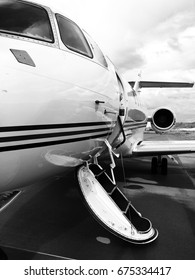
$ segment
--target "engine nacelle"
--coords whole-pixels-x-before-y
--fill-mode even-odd
[[[153,114],[150,120],[151,121],[151,125],[153,130],[159,133],[163,132],[168,131],[175,125],[176,121],[175,115],[174,114],[170,109],[164,108],[158,108]]]

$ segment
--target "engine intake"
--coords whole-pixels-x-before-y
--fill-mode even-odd
[[[161,109],[157,109],[153,114],[151,120],[151,125],[154,131],[155,130],[157,132],[169,131],[175,125],[176,121],[175,115],[174,114],[170,109],[164,108],[159,108]]]

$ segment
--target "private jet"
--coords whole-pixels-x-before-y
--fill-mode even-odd
[[[176,119],[174,113],[166,108],[158,108],[150,118],[140,99],[139,90],[143,87],[192,87],[193,83],[164,83],[141,81],[125,81],[111,61],[101,50],[91,36],[68,17],[57,11],[53,11],[48,7],[26,1],[2,1],[0,3],[0,154],[0,193],[17,190],[41,180],[60,174],[65,174],[75,168],[81,197],[92,215],[100,224],[112,233],[121,238],[132,243],[143,244],[154,241],[158,235],[157,229],[153,228],[151,221],[143,216],[136,209],[117,185],[114,172],[117,157],[153,156],[151,165],[153,173],[157,172],[160,164],[162,173],[167,174],[167,159],[164,155],[195,152],[195,141],[171,141],[164,142],[144,141],[144,131],[149,121],[153,129],[158,132],[164,132],[169,130],[174,126]],[[106,158],[106,168],[100,164],[101,158]]]

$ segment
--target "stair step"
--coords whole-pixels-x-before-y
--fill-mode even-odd
[[[99,166],[95,164],[90,164],[89,169],[93,172],[95,176],[98,181],[106,191],[109,194],[111,194],[116,186],[112,182],[106,174],[104,170]]]
[[[103,173],[96,177],[96,178],[100,184],[101,184],[108,194],[111,194],[116,187],[116,184],[115,186],[106,174],[104,171]]]
[[[141,216],[141,214],[130,204],[126,213],[125,212],[126,217],[130,220],[134,227],[139,231],[144,232],[148,232],[151,228],[151,222],[147,219]]]
[[[93,172],[95,176],[97,176],[104,171],[99,165],[95,164],[90,164],[89,167],[89,169]]]
[[[129,203],[129,202],[122,192],[120,190],[117,186],[112,193],[111,193],[110,197],[111,195],[111,197],[121,210],[121,211],[125,213],[127,210]]]

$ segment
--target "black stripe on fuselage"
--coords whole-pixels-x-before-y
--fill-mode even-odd
[[[0,147],[0,152],[19,150],[35,148],[57,145],[75,142],[83,141],[100,137],[105,137],[111,134],[112,126],[110,126],[116,122],[88,122],[84,123],[79,123],[57,124],[36,125],[14,126],[4,127],[0,127],[0,133],[7,132],[31,131],[42,130],[42,133],[31,134],[21,135],[11,135],[3,137],[0,137],[0,142],[3,143],[13,142],[20,141],[24,141],[50,138],[59,137],[65,137],[74,136],[73,138],[49,141],[32,143],[29,143],[7,146]],[[44,133],[43,134],[44,130],[62,129],[70,129],[73,128],[86,128],[82,130],[62,131],[60,132]],[[91,134],[83,137],[77,137],[83,134]],[[102,128],[98,128],[94,129],[94,128],[102,125]],[[88,128],[91,127],[91,129]]]
[[[15,126],[0,127],[0,132],[10,132],[21,131],[38,130],[55,129],[70,128],[94,126],[103,126],[108,125],[115,124],[115,122],[86,122],[84,123],[75,123],[57,124],[53,124],[35,125]]]
[[[70,143],[82,141],[88,140],[101,137],[105,137],[111,134],[111,132],[108,132],[110,133],[106,133],[97,135],[88,136],[80,138],[65,139],[61,140],[51,141],[35,143],[24,144],[11,146],[0,147],[0,152],[4,152],[11,151],[20,150],[36,148],[45,147],[49,146],[65,144]]]
[[[85,134],[102,132],[106,131],[109,132],[108,128],[102,128],[98,129],[84,130],[77,131],[59,132],[54,133],[38,134],[24,135],[12,136],[4,137],[0,137],[0,142],[11,142],[18,141],[31,140],[48,138],[61,137],[76,135]]]

